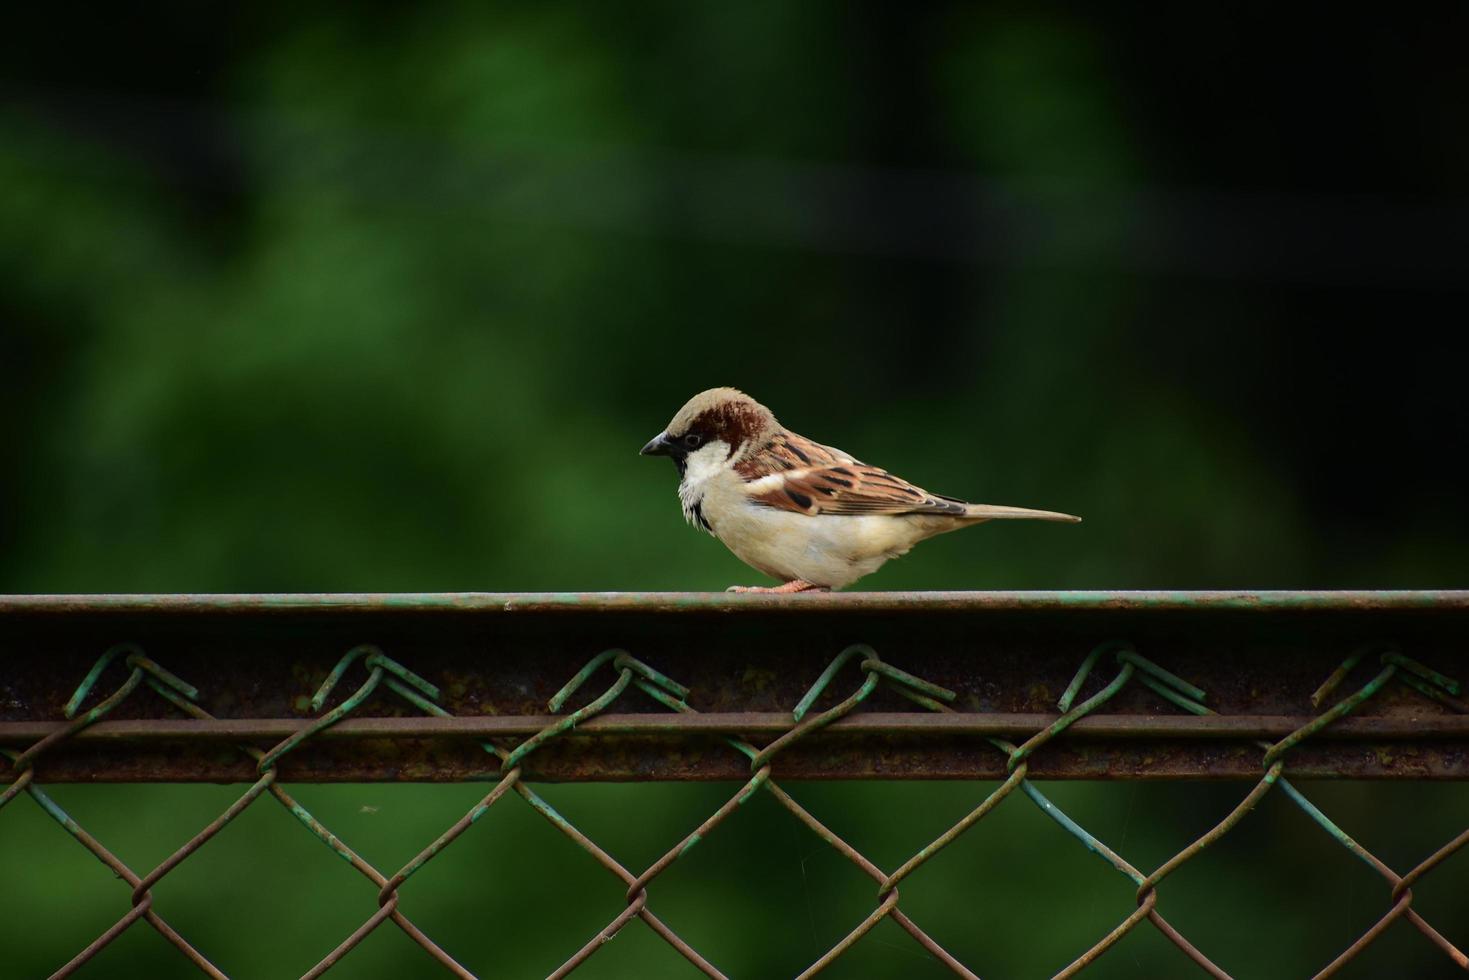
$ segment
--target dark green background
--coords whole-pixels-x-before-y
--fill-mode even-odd
[[[1197,7],[1135,16],[1045,5],[660,4],[247,7],[207,15],[191,5],[144,15],[8,11],[0,64],[0,591],[161,591],[715,589],[761,579],[679,519],[670,467],[634,455],[690,393],[717,383],[745,387],[789,424],[944,493],[1083,514],[1080,527],[1010,524],[937,539],[862,584],[870,588],[1447,587],[1466,585],[1463,361],[1455,352],[1469,280],[1466,17]],[[904,908],[987,977],[1044,976],[1104,934],[1131,906],[1129,885],[1016,798],[904,887]],[[1184,932],[1239,976],[1298,976],[1323,964],[1386,908],[1384,887],[1282,800],[1272,798],[1235,834],[1168,883],[1165,908]],[[872,885],[763,798],[660,879],[653,906],[726,971],[742,976],[787,976],[811,961],[871,909]],[[404,891],[413,918],[483,975],[544,974],[621,907],[619,886],[520,804],[508,800]],[[232,975],[296,976],[373,910],[373,889],[265,801],[157,888],[159,909]],[[44,975],[123,912],[127,892],[26,800],[0,812],[0,941],[7,976]],[[1244,786],[1064,785],[1054,797],[1141,867],[1155,866],[1229,810]],[[884,866],[894,866],[982,799],[987,786],[801,786],[799,796]],[[548,786],[546,795],[632,867],[646,865],[724,800],[727,786]],[[396,867],[477,799],[481,787],[305,787],[301,799],[381,867]],[[226,805],[235,789],[62,787],[54,795],[134,867],[149,868]],[[1333,785],[1312,793],[1391,865],[1407,868],[1463,827],[1463,788]],[[587,976],[686,975],[683,963],[635,923],[590,962]],[[941,975],[904,934],[884,923],[832,976]],[[138,926],[82,975],[189,975],[157,935]],[[1188,963],[1145,927],[1102,961],[1097,976],[1180,976]],[[1429,975],[1449,964],[1400,925],[1349,976]],[[433,965],[387,927],[342,965],[342,976],[398,977]],[[1418,888],[1425,914],[1463,944],[1463,856]]]

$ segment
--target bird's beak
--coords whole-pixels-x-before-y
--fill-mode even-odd
[[[640,454],[645,456],[672,455],[672,448],[666,432],[661,432],[640,449]]]

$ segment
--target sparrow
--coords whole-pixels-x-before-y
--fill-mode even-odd
[[[723,387],[700,392],[687,402],[664,429],[641,449],[641,455],[672,457],[680,477],[678,493],[686,521],[716,537],[747,565],[784,583],[775,587],[731,586],[731,592],[787,593],[844,588],[934,535],[996,519],[1030,519],[1079,523],[1080,518],[1067,514],[1007,506],[976,504],[930,492],[833,447],[822,445],[782,427],[770,410],[739,390]]]

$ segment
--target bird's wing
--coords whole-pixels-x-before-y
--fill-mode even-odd
[[[762,450],[736,467],[746,482],[746,493],[759,505],[811,515],[889,515],[922,514],[964,516],[969,511],[964,501],[932,494],[877,467],[870,466],[835,448],[824,446],[791,432],[783,432]]]
[[[781,431],[775,435],[767,445],[757,453],[740,463],[735,469],[749,481],[777,473],[816,467],[843,465],[864,465],[854,457],[836,448],[822,445],[804,437],[788,431]]]

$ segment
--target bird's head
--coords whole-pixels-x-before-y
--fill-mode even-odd
[[[642,448],[642,455],[663,455],[672,457],[682,476],[691,463],[710,468],[733,465],[764,446],[781,427],[770,410],[738,390],[726,387],[707,390],[691,398],[676,414],[665,429]]]

